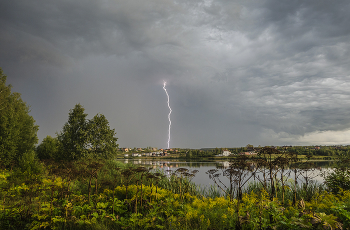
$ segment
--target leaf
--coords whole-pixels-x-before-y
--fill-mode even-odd
[[[96,212],[95,212],[91,214],[93,217],[98,218],[99,214]]]
[[[43,222],[40,226],[40,228],[45,228],[49,226],[51,224],[48,222]]]
[[[104,209],[108,207],[108,203],[106,203],[98,202],[97,204],[97,208],[101,208]]]

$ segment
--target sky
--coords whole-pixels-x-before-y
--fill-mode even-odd
[[[11,91],[21,93],[24,101],[31,106],[31,114],[39,127],[39,142],[48,135],[53,136],[60,132],[68,117],[69,110],[79,103],[84,106],[89,119],[98,113],[104,114],[115,131],[119,147],[167,147],[168,131],[168,114],[167,99],[162,83],[166,81],[172,110],[170,148],[183,148],[240,147],[248,145],[330,145],[350,144],[350,0],[310,0],[306,1],[296,0],[285,1],[275,0],[175,0],[60,0],[56,1],[38,0],[34,1],[18,0],[13,1],[0,1],[0,66],[8,77],[6,82],[14,87]]]

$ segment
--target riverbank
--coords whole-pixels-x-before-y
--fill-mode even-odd
[[[344,229],[350,227],[350,222],[348,218],[350,207],[350,192],[344,190],[335,195],[324,190],[323,185],[293,187],[293,183],[289,185],[291,189],[284,190],[283,184],[268,185],[264,188],[261,183],[257,183],[239,197],[234,193],[227,192],[225,196],[221,196],[213,191],[205,194],[200,192],[190,181],[191,175],[197,172],[183,169],[175,170],[171,177],[165,177],[158,172],[153,172],[144,167],[140,167],[113,161],[84,160],[80,162],[56,162],[36,163],[24,171],[17,169],[12,171],[0,170],[0,229],[39,229],[43,228],[56,229],[189,229],[262,229],[268,228],[281,229],[293,229],[316,228],[325,226],[329,229],[336,229],[342,225]]]

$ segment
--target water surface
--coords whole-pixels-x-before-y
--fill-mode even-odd
[[[209,187],[212,185],[216,186],[213,180],[209,179],[208,170],[215,169],[220,170],[216,173],[221,173],[220,178],[224,184],[229,185],[229,179],[221,175],[225,168],[229,167],[229,161],[222,160],[210,161],[189,160],[171,159],[159,160],[161,159],[141,159],[143,158],[135,159],[119,159],[118,161],[125,163],[129,163],[133,164],[147,167],[151,167],[155,169],[162,170],[167,174],[171,173],[171,171],[175,172],[174,171],[179,168],[185,168],[191,171],[198,170],[198,172],[192,181],[203,188],[205,187]],[[332,165],[332,161],[321,161],[319,162],[314,162],[316,168],[311,172],[307,175],[309,179],[315,181],[322,184],[324,180],[322,176],[322,172],[329,169]],[[304,171],[303,176],[299,172],[298,179],[298,183],[305,183],[305,177],[306,175]],[[291,173],[289,181],[294,181],[294,174]],[[256,176],[263,177],[262,173],[257,173]],[[247,183],[254,181],[253,176]],[[277,174],[277,177],[280,178],[280,174]]]

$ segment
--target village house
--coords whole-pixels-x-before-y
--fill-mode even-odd
[[[240,152],[239,155],[255,155],[258,153],[254,152]]]
[[[224,151],[220,154],[216,155],[217,156],[227,156],[231,155],[231,152],[227,150],[222,150]]]
[[[158,156],[162,153],[158,152],[153,152],[152,151],[151,156]]]

